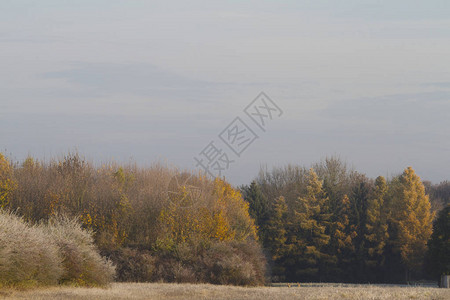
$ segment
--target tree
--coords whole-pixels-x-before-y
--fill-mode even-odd
[[[355,225],[350,224],[351,206],[348,196],[344,195],[340,201],[336,201],[332,210],[333,214],[331,219],[330,230],[331,239],[330,241],[329,254],[335,258],[337,262],[332,271],[333,276],[337,276],[340,280],[349,280],[351,276],[350,272],[351,268],[350,264],[355,254],[355,249],[354,240],[357,235]]]
[[[352,267],[354,271],[354,281],[359,282],[366,282],[368,273],[365,266],[364,261],[366,242],[364,237],[366,220],[366,215],[369,196],[373,188],[372,182],[363,174],[357,173],[355,172],[352,176],[351,180],[352,184],[350,199],[352,210],[350,223],[354,226],[356,232],[356,236],[353,241],[355,246],[355,256],[351,259],[353,260]]]
[[[217,178],[211,184],[213,188],[210,195],[204,196],[201,191],[199,185],[198,192],[185,185],[179,187],[179,198],[172,197],[168,203],[161,211],[159,219],[163,229],[160,239],[165,242],[179,244],[187,242],[193,242],[215,240],[223,241],[228,240],[244,241],[248,239],[257,240],[257,230],[255,225],[248,212],[248,203],[243,200],[241,193],[233,188],[229,183]],[[185,203],[192,204],[188,206],[183,205]]]
[[[269,210],[269,205],[267,199],[263,193],[262,193],[260,188],[256,181],[252,181],[250,186],[246,186],[241,189],[243,193],[244,200],[249,203],[249,211],[250,215],[254,220],[259,229],[258,233],[260,238],[264,240],[265,233],[264,235],[265,230],[264,226],[267,222]]]
[[[427,265],[429,272],[434,278],[439,279],[440,276],[444,274],[450,275],[450,204],[440,211],[438,216],[434,222],[433,227],[433,232],[430,240],[428,243],[428,252],[427,256],[428,266]]]
[[[366,251],[365,263],[371,270],[370,275],[375,273],[383,266],[385,261],[384,250],[389,237],[388,230],[387,216],[388,210],[385,204],[385,199],[388,189],[386,181],[384,177],[380,176],[375,179],[375,188],[372,194],[370,195],[367,206],[365,230],[364,236],[366,241],[365,251]]]
[[[321,280],[321,271],[329,262],[330,256],[326,254],[326,247],[330,240],[330,236],[327,230],[329,223],[331,214],[329,212],[329,200],[323,191],[322,184],[314,170],[310,169],[308,177],[307,194],[303,197],[299,197],[292,224],[292,231],[291,242],[293,245],[293,255],[296,259],[295,269],[292,275],[297,279],[305,280]]]
[[[12,168],[10,163],[1,152],[0,155],[0,208],[7,206],[11,197],[12,192],[14,191],[17,186],[13,179],[12,174]]]
[[[313,165],[313,167],[318,176],[323,180],[323,189],[327,194],[331,201],[340,201],[343,199],[344,195],[349,193],[350,175],[354,172],[348,169],[347,164],[338,157],[333,156],[327,158],[319,163]]]
[[[401,260],[405,267],[406,275],[406,280],[409,280],[409,271],[419,271],[422,265],[423,259],[427,249],[427,243],[432,233],[432,223],[433,215],[430,210],[431,206],[428,197],[425,193],[425,189],[419,176],[417,176],[412,168],[408,167],[394,184],[394,190],[392,202],[392,213],[391,222],[393,226],[394,235],[392,241],[394,251],[400,254]]]
[[[438,184],[434,184],[434,186],[431,182],[427,181],[423,181],[426,189],[426,193],[429,195],[431,204],[432,204],[432,210],[434,211],[438,211],[446,207],[446,205],[450,204],[450,181],[444,181]]]
[[[283,265],[283,259],[288,252],[287,237],[286,221],[287,217],[288,208],[285,201],[284,197],[281,196],[275,199],[271,213],[266,226],[266,233],[264,241],[263,240],[265,246],[269,251],[272,260],[274,264],[273,271],[274,275],[280,278],[284,278],[285,269]]]

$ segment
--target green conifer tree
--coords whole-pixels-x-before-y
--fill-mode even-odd
[[[280,279],[284,279],[285,268],[284,263],[284,258],[289,251],[287,243],[287,235],[286,224],[288,208],[285,201],[284,197],[281,196],[276,198],[273,204],[272,212],[267,222],[266,229],[266,237],[264,241],[265,248],[269,250],[274,265],[272,273]]]
[[[256,224],[258,227],[258,233],[261,240],[265,239],[266,225],[269,215],[269,205],[267,199],[263,193],[262,193],[260,188],[256,181],[252,181],[250,185],[245,187],[241,188],[243,195],[244,199],[249,203],[249,210],[250,216],[254,219]]]
[[[366,252],[365,263],[370,270],[370,274],[376,275],[377,271],[384,265],[385,261],[384,250],[389,237],[388,230],[388,208],[385,202],[386,195],[388,190],[386,181],[384,177],[380,176],[375,179],[375,188],[368,201],[366,216],[365,232],[364,236],[366,240],[366,246],[365,250]],[[372,276],[372,279],[379,280],[376,276]]]
[[[428,243],[428,250],[427,259],[428,263],[427,268],[429,272],[432,276],[438,280],[441,275],[450,275],[450,204],[443,209],[439,212],[438,216],[434,222],[433,227],[433,232],[430,240]]]

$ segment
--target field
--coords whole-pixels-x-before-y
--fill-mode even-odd
[[[108,288],[91,288],[57,287],[20,291],[14,290],[0,290],[0,299],[217,299],[320,299],[387,299],[391,300],[398,299],[450,299],[450,289],[442,289],[431,287],[412,287],[365,285],[303,285],[295,285],[279,287],[249,287],[221,286],[206,284],[176,284],[154,283],[114,283]]]

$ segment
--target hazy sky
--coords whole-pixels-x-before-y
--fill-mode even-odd
[[[291,163],[308,165],[328,155],[338,155],[356,168],[372,177],[399,173],[407,166],[412,165],[422,178],[438,182],[450,177],[450,1],[316,1],[125,1],[0,0],[0,149],[14,160],[23,160],[28,154],[47,159],[75,149],[91,160],[101,162],[113,159],[122,162],[132,160],[145,166],[160,160],[182,168],[195,168],[194,157],[211,141],[220,141],[217,136],[235,117],[240,116],[259,136],[231,166],[224,175],[234,184],[248,183],[257,173],[262,163],[270,166]],[[246,118],[243,110],[263,90],[285,113],[271,121],[264,133]]]

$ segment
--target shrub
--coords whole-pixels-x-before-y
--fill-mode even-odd
[[[56,284],[63,272],[62,263],[62,258],[59,252],[56,242],[50,238],[48,234],[38,227],[29,225],[13,213],[9,213],[2,210],[0,213],[0,285],[24,286],[31,285],[43,285]]]
[[[108,258],[116,265],[116,280],[122,282],[128,281],[135,282],[143,282],[152,281],[154,272],[154,264],[155,258],[151,256],[150,252],[146,250],[141,250],[129,248],[123,248],[115,250],[105,250],[100,253]]]
[[[257,243],[253,241],[239,242],[234,241],[225,243],[224,242],[212,244],[210,248],[204,254],[201,261],[206,275],[205,281],[217,284],[248,285],[260,285],[265,283],[266,267],[266,261],[261,249]]]
[[[165,252],[160,250],[156,255],[154,280],[162,280],[168,282],[186,282],[193,283],[200,282],[218,284],[245,285],[248,286],[263,285],[266,281],[266,261],[259,245],[254,240],[240,241],[218,241],[205,244],[178,244],[175,248]]]
[[[83,230],[75,219],[70,219],[61,217],[53,218],[46,224],[42,222],[38,225],[30,225],[14,214],[0,210],[0,286],[21,286],[48,285],[67,282],[85,285],[104,285],[112,281],[114,274],[114,268],[110,262],[101,257],[94,246],[91,232]]]
[[[158,258],[157,265],[154,280],[157,281],[171,282],[182,283],[194,283],[199,282],[198,275],[194,269],[193,264],[183,262],[173,257],[162,256]]]
[[[106,285],[114,279],[115,272],[115,268],[112,263],[100,255],[95,247],[91,232],[87,230],[83,230],[76,219],[72,219],[62,216],[58,216],[50,219],[47,225],[41,224],[41,228],[45,230],[52,238],[58,246],[61,254],[63,258],[62,262],[64,269],[63,273],[60,279],[60,283],[73,283],[81,285],[93,286]]]

